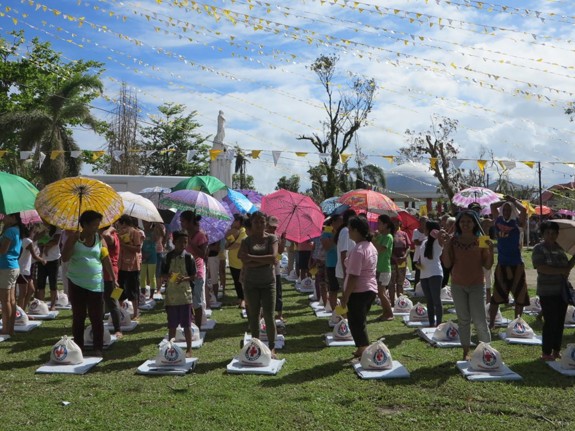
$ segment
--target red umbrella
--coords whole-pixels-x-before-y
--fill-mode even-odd
[[[370,190],[362,189],[358,189],[347,192],[339,198],[339,202],[350,206],[350,207],[362,210],[366,212],[371,212],[379,214],[385,214],[396,217],[400,209],[390,198],[383,194]]]
[[[272,215],[278,218],[279,224],[276,232],[279,236],[285,232],[287,239],[299,243],[321,235],[324,218],[324,216],[320,208],[310,197],[288,191],[288,190],[281,189],[262,198],[261,211],[268,215]]]
[[[536,205],[538,206],[534,206],[535,210],[535,214],[540,215],[549,215],[552,213],[552,209],[544,205],[542,206]]]

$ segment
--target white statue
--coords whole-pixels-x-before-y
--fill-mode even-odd
[[[219,113],[217,121],[217,132],[215,137],[214,138],[213,142],[216,143],[223,143],[224,141],[225,136],[225,132],[224,128],[225,124],[224,112],[220,110]]]

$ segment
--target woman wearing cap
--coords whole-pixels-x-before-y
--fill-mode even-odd
[[[456,220],[454,237],[450,238],[446,231],[442,230],[440,234],[445,244],[442,255],[442,259],[445,266],[451,269],[451,290],[458,320],[461,343],[463,347],[463,360],[469,360],[469,352],[471,341],[471,320],[474,324],[479,341],[489,343],[491,339],[485,309],[485,290],[483,268],[491,268],[493,264],[493,243],[488,239],[486,247],[480,248],[478,238],[482,232],[477,214],[473,211],[467,210],[459,213]]]

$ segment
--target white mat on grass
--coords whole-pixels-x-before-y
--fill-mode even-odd
[[[241,309],[241,317],[247,319],[247,310],[244,308],[245,309]]]
[[[540,314],[541,312],[541,310],[534,310],[525,308],[523,311],[526,314],[532,316],[536,316]]]
[[[518,374],[514,372],[508,367],[503,363],[499,370],[487,372],[488,371],[475,371],[469,369],[470,363],[469,361],[457,361],[457,367],[467,380],[474,381],[494,381],[517,380],[522,380],[522,377]]]
[[[532,338],[528,338],[508,337],[505,332],[499,334],[499,338],[505,341],[509,344],[533,345],[542,345],[542,336],[536,335]]]
[[[575,323],[565,323],[564,326],[564,328],[572,329],[575,328]]]
[[[138,321],[131,321],[129,325],[122,325],[120,328],[121,332],[130,332],[134,330],[138,325]],[[114,325],[111,323],[106,322],[103,327],[111,332],[114,332]]]
[[[442,305],[453,305],[454,303],[452,299],[450,300],[446,299],[442,299],[441,301]]]
[[[437,340],[433,338],[436,328],[420,328],[417,332],[420,337],[430,344],[436,347],[443,348],[462,347],[461,343],[458,341],[443,341]],[[476,344],[472,343],[470,344],[474,346]]]
[[[333,335],[332,333],[326,333],[325,336],[325,342],[328,347],[334,347],[351,346],[355,346],[355,344],[353,340],[336,340]]]
[[[310,307],[315,310],[320,309],[325,309],[325,306],[319,303],[319,301],[313,301],[311,302],[310,303]]]
[[[6,335],[1,334],[3,335],[0,335],[0,342],[6,341],[11,338],[10,335],[6,334]]]
[[[163,301],[163,297],[161,293],[156,293],[153,295],[153,299],[156,301]]]
[[[361,379],[386,379],[405,378],[409,378],[410,374],[408,371],[399,361],[393,360],[392,363],[392,368],[388,370],[375,370],[363,369],[359,361],[353,363],[353,367],[355,371]]]
[[[207,323],[202,324],[200,329],[203,330],[210,330],[215,328],[217,322],[216,321],[212,319],[208,319],[207,322]]]
[[[28,314],[29,319],[34,320],[53,320],[59,315],[59,311],[57,310],[55,311],[51,311],[47,314]]]
[[[215,309],[220,309],[222,306],[222,302],[218,301],[214,302],[211,302],[210,304],[210,308]]]
[[[429,327],[429,322],[427,321],[411,321],[409,320],[409,316],[403,316],[402,320],[406,326],[414,328],[424,328]]]
[[[30,322],[26,325],[15,325],[14,330],[15,332],[20,333],[24,333],[29,332],[38,327],[42,325],[42,321],[28,321]],[[2,325],[0,322],[0,330],[2,329]]]
[[[60,306],[56,305],[56,310],[71,310],[72,308],[71,304],[69,304],[65,306]],[[51,305],[51,303],[49,300],[47,303],[48,307],[52,306]]]
[[[296,291],[303,294],[307,294],[311,293],[315,291],[315,288],[313,287],[310,288],[296,287]]]
[[[179,365],[173,365],[159,366],[155,364],[155,360],[148,360],[138,367],[136,373],[146,375],[183,375],[189,372],[195,368],[197,364],[198,358],[185,358],[185,364]]]
[[[205,340],[206,332],[204,331],[200,331],[200,339],[198,340],[193,340],[192,343],[192,348],[195,349],[202,347],[203,344]],[[179,347],[183,349],[186,349],[186,342],[184,341],[175,342],[175,344]],[[166,341],[168,338],[167,334],[164,338]]]
[[[399,317],[408,316],[411,314],[408,312],[399,312],[393,311],[393,312],[394,317],[401,316]]]
[[[313,302],[318,301],[318,300],[315,295],[315,292],[313,293],[309,295],[308,294],[308,299]]]
[[[278,334],[276,336],[275,348],[279,350],[279,349],[283,349],[285,345],[285,339],[284,335]],[[244,344],[250,341],[252,338],[251,334],[250,334],[246,332],[244,335],[244,339],[243,340]],[[265,345],[269,346],[268,341],[269,340],[260,339]]]
[[[115,335],[111,335],[111,338],[110,343],[102,345],[105,350],[111,347],[111,345],[115,343],[117,340],[117,336]],[[89,343],[85,342],[83,346],[87,349],[92,349],[93,347],[93,343]]]
[[[329,318],[332,316],[332,312],[325,311],[325,309],[321,308],[323,309],[315,309],[314,312],[317,318]]]
[[[80,364],[74,365],[55,365],[49,362],[40,367],[36,371],[36,373],[43,374],[77,374],[81,375],[86,373],[92,368],[102,361],[104,359],[100,357],[84,357],[84,361]]]
[[[511,320],[507,318],[503,318],[500,320],[495,322],[494,327],[499,328],[507,328],[507,327],[511,321]],[[489,322],[489,317],[488,319],[488,324]]]
[[[141,302],[138,306],[138,307],[140,310],[147,311],[154,310],[156,306],[155,299],[153,303],[152,304],[152,300],[146,300],[146,302],[142,304]]]
[[[561,367],[561,363],[557,361],[546,361],[547,365],[556,371],[566,376],[568,376],[575,377],[575,369],[565,369]]]
[[[285,359],[277,360],[279,359],[272,359],[270,365],[266,367],[256,367],[243,365],[237,358],[233,358],[231,362],[227,365],[226,369],[228,373],[235,374],[253,374],[274,375],[278,373],[281,369],[285,363]]]
[[[208,318],[209,319],[212,315],[212,311],[211,309],[207,309],[204,311],[206,318]]]

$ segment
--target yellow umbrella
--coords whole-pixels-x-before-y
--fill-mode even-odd
[[[110,186],[100,181],[83,177],[70,177],[55,182],[48,185],[38,193],[35,203],[35,207],[40,217],[50,224],[63,229],[74,230],[79,229],[79,217],[85,210],[93,210],[103,215],[101,226],[107,226],[114,222],[123,214],[124,206],[121,196]]]

